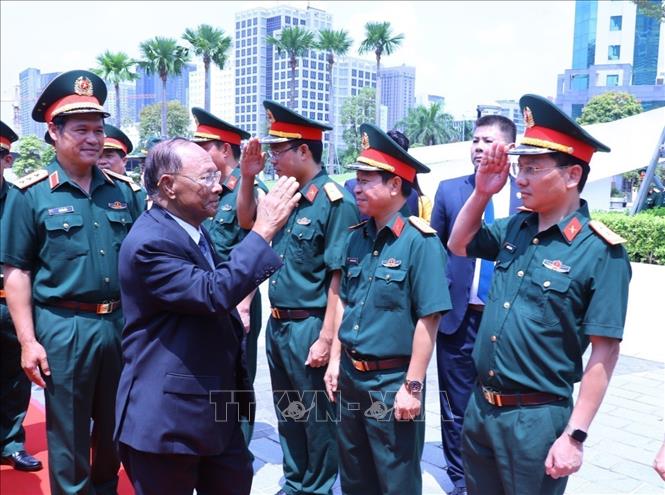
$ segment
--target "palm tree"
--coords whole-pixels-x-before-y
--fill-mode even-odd
[[[145,41],[140,44],[140,49],[144,60],[138,62],[141,67],[144,68],[147,74],[158,74],[162,82],[162,98],[161,133],[164,138],[167,134],[167,107],[166,94],[167,80],[169,75],[179,75],[182,71],[185,65],[189,60],[189,53],[187,48],[178,45],[176,39],[156,36],[152,39]]]
[[[213,27],[207,24],[201,24],[194,30],[187,28],[183,34],[182,38],[191,44],[195,54],[203,58],[205,77],[205,88],[204,107],[206,111],[210,111],[211,90],[210,87],[210,65],[212,61],[219,69],[223,69],[227,59],[227,53],[231,46],[231,38],[225,35],[224,31]]]
[[[97,67],[92,69],[93,72],[109,83],[113,84],[115,91],[115,123],[117,127],[121,127],[120,94],[119,84],[124,81],[132,81],[137,79],[138,75],[130,70],[136,65],[136,62],[123,52],[119,52],[113,53],[108,50],[97,56]]]
[[[421,144],[426,146],[446,143],[452,141],[453,137],[453,132],[452,123],[453,119],[451,115],[443,112],[441,103],[432,103],[429,107],[419,106],[411,109],[404,120],[398,123],[398,127],[403,128],[405,134],[411,142]]]
[[[335,31],[328,29],[324,29],[319,32],[319,39],[316,46],[319,49],[327,52],[329,92],[328,98],[329,104],[329,125],[334,129],[335,120],[334,109],[333,67],[335,62],[335,55],[342,56],[347,53],[352,43],[352,39],[348,36],[348,31],[344,30]],[[333,173],[336,150],[335,141],[335,130],[330,132],[330,143],[328,155],[328,172]]]
[[[377,67],[376,72],[376,125],[379,126],[380,117],[381,95],[381,82],[380,65],[382,54],[390,55],[400,46],[404,38],[404,34],[393,35],[391,26],[389,22],[368,22],[365,26],[365,31],[366,39],[362,41],[358,51],[360,55],[373,51],[376,57],[376,63]]]
[[[287,27],[283,29],[279,38],[271,35],[267,39],[268,43],[274,45],[279,54],[286,53],[289,58],[289,66],[291,70],[291,82],[289,100],[289,107],[295,110],[295,94],[296,86],[295,73],[297,66],[297,58],[305,55],[307,51],[315,46],[314,34],[308,30],[295,27]]]

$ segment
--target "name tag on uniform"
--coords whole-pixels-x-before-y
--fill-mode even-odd
[[[63,207],[52,208],[48,210],[48,214],[49,216],[65,214],[74,212],[74,207],[72,206],[61,206]]]
[[[354,257],[347,257],[346,262],[347,264],[352,265],[350,264],[357,265],[359,262],[358,258]]]
[[[128,204],[117,201],[108,204],[109,207],[114,210],[118,210],[127,209],[127,205]]]
[[[505,248],[508,252],[512,253],[515,251],[516,247],[516,246],[507,242],[505,242],[504,245],[504,250]]]

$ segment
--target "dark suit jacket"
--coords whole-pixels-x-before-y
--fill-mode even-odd
[[[447,243],[453,226],[459,212],[464,204],[475,188],[475,175],[474,174],[440,182],[435,197],[431,218],[431,225],[437,232],[448,254],[448,263],[446,272],[449,283],[449,289],[453,308],[441,318],[438,331],[449,335],[457,332],[466,312],[473,280],[476,259],[453,255],[447,248]],[[517,189],[514,180],[510,177],[510,203],[509,210],[512,215],[522,203],[516,196]]]
[[[242,325],[235,308],[238,303],[281,265],[280,259],[261,237],[251,232],[234,249],[228,262],[222,263],[214,253],[216,269],[212,270],[199,248],[181,226],[160,207],[156,205],[140,216],[120,247],[119,272],[123,310],[126,322],[122,338],[124,365],[119,384],[116,405],[116,439],[138,450],[156,453],[203,455],[216,455],[223,452],[236,426],[238,415],[230,394],[210,392],[219,391],[250,390],[241,350]]]

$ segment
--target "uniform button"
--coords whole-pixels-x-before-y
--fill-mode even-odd
[[[67,229],[71,226],[66,222],[64,223],[63,224],[63,228]]]
[[[100,255],[105,255],[105,251],[103,249],[99,251]]]
[[[281,259],[284,259],[284,255],[282,254],[279,255]]]
[[[98,228],[99,227],[99,223],[98,222],[94,222],[93,224],[95,228]]]
[[[524,271],[520,270],[517,272],[517,276],[521,278],[524,276]]]
[[[534,238],[532,241],[533,244],[535,245],[539,244],[539,240],[538,238]]]
[[[551,283],[550,281],[545,281],[543,284],[544,287],[546,288],[550,287]]]
[[[490,339],[492,342],[496,342],[497,340],[497,339],[496,335],[492,335],[490,338]]]
[[[110,278],[109,277],[105,277],[104,280],[105,283],[109,283],[110,282]]]
[[[379,254],[379,253],[376,249],[373,253],[373,256],[378,256]]]
[[[510,307],[510,303],[508,302],[504,302],[503,306],[505,309],[509,309]]]
[[[368,279],[370,281],[374,278],[371,276],[369,276]]]
[[[291,232],[291,229],[287,229],[286,232],[289,233]]]
[[[274,280],[270,283],[272,283],[272,285],[276,285],[276,280]]]
[[[386,276],[386,280],[390,280],[391,276],[389,274],[387,275]]]
[[[489,370],[488,373],[489,376],[491,377],[495,376],[495,371],[493,370]]]
[[[364,306],[364,301],[361,301],[360,305],[361,303],[361,306]]]
[[[354,325],[353,329],[356,330],[360,329],[359,328],[359,325],[357,324],[355,325]]]

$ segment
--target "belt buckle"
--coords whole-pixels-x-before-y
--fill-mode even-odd
[[[110,302],[106,302],[98,304],[97,303],[96,313],[99,314],[108,314],[112,312],[112,303]]]
[[[501,407],[502,403],[500,394],[497,393],[484,387],[483,387],[482,391],[485,399],[488,403],[494,406]]]
[[[352,358],[351,359],[355,369],[359,371],[364,372],[369,371],[368,367],[366,362],[361,360],[356,360]]]
[[[271,316],[275,319],[281,319],[280,316],[280,312],[278,308],[274,307],[272,308],[271,309]]]

